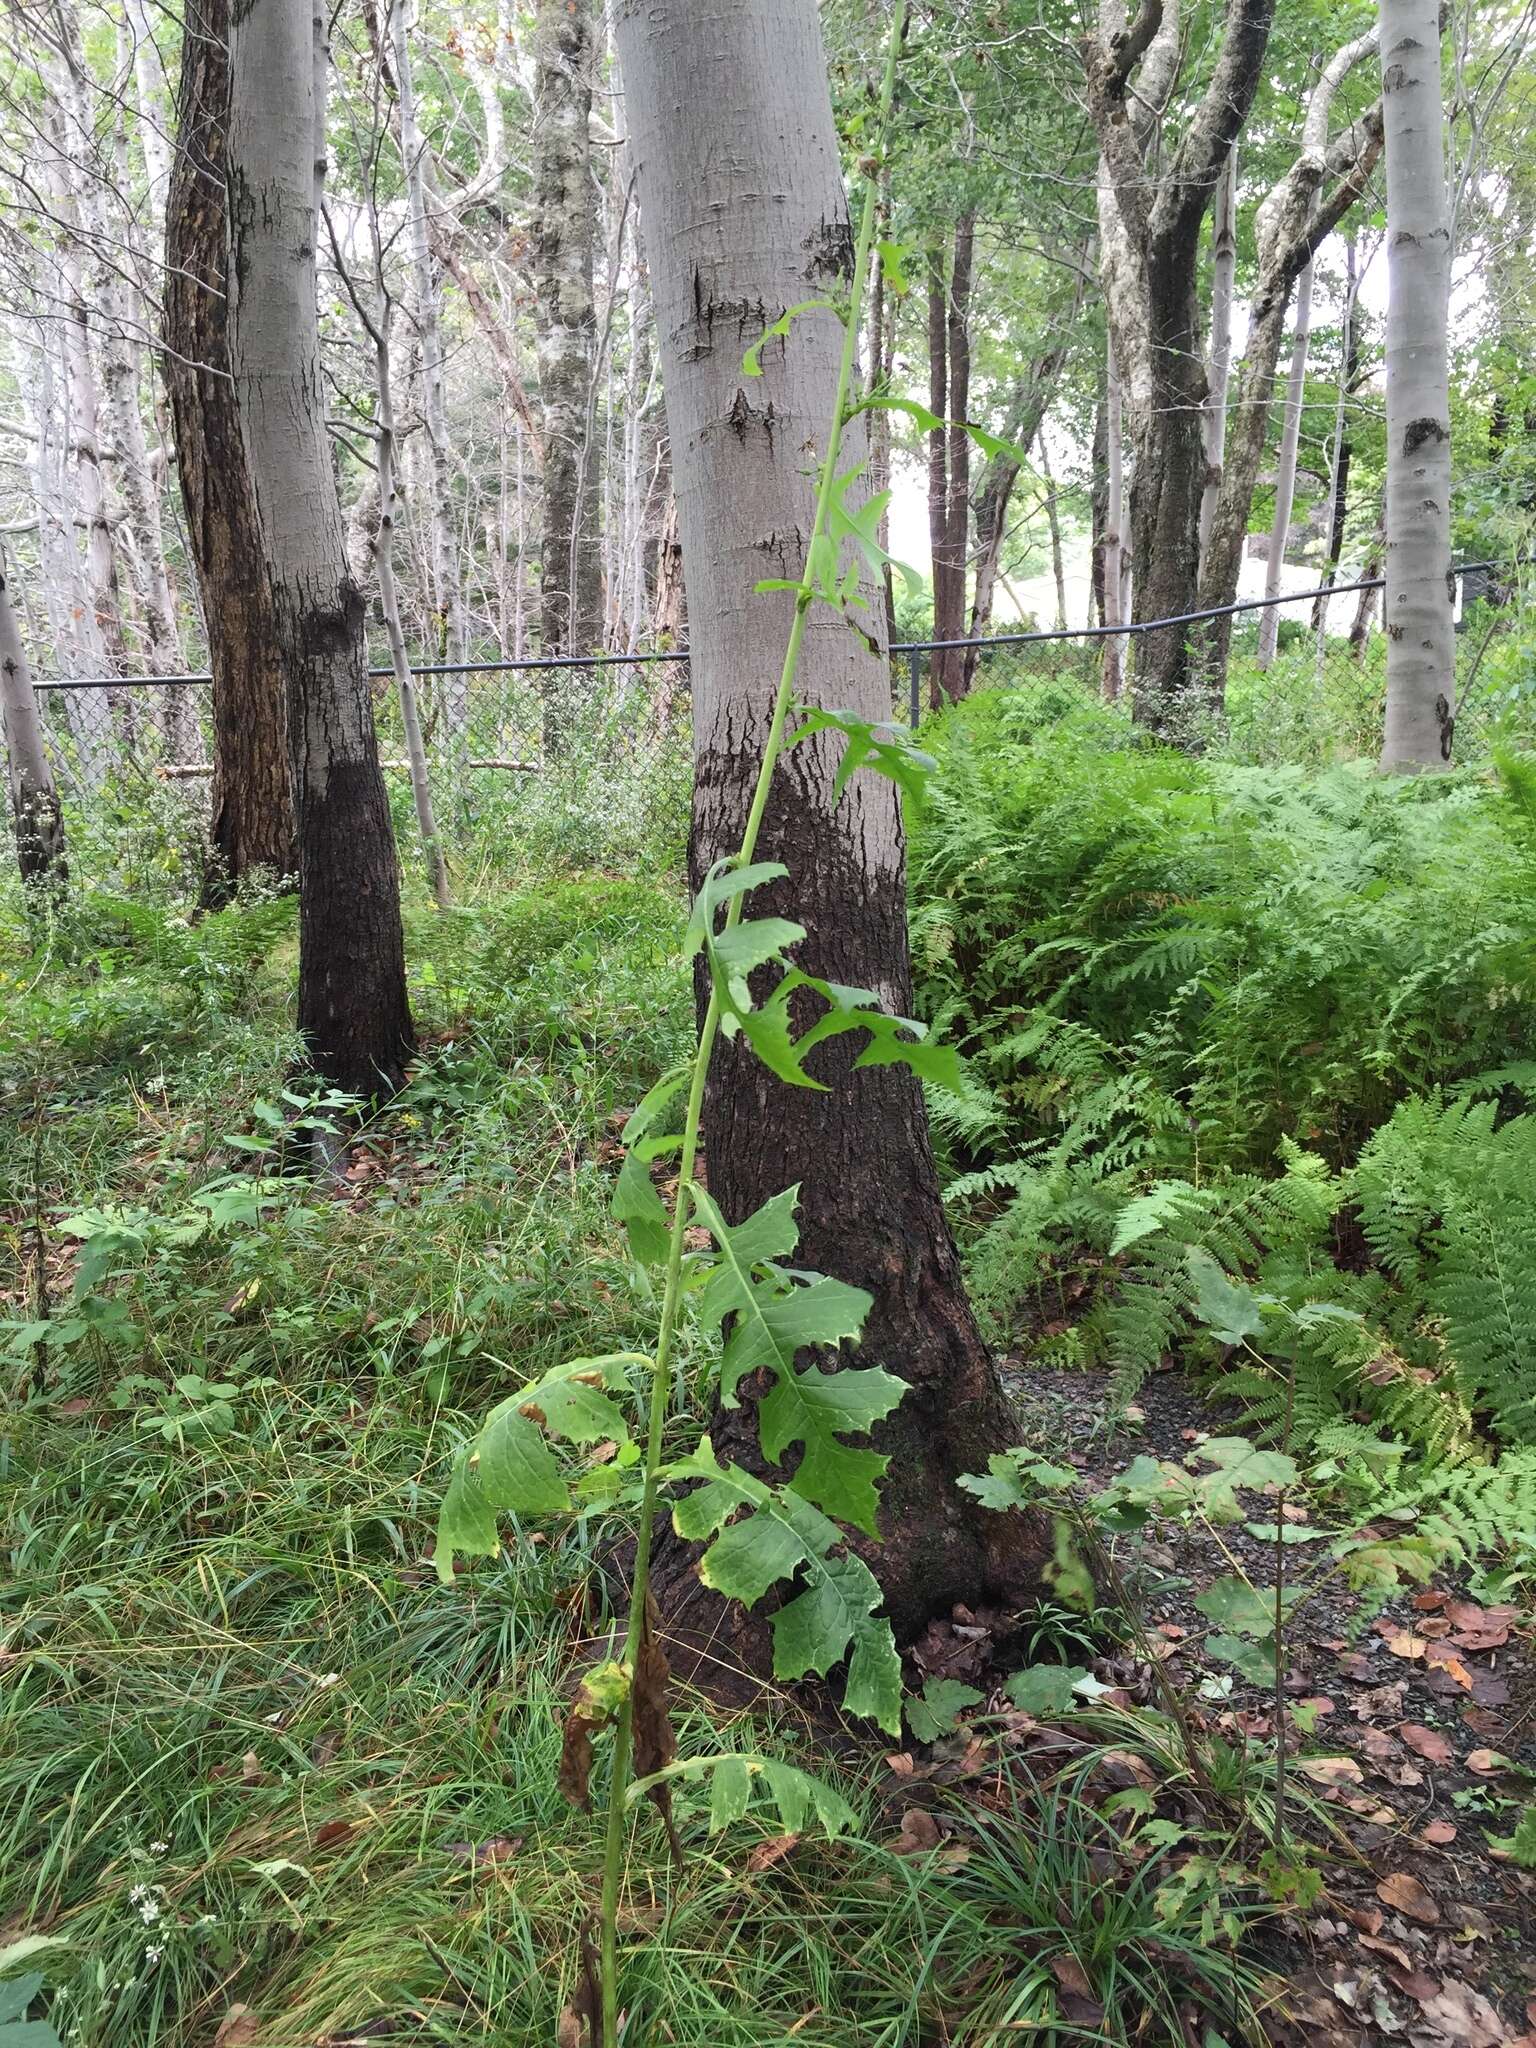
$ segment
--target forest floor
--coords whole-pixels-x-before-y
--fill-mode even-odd
[[[1325,2041],[1343,2048],[1407,2040],[1416,2048],[1483,2048],[1536,2037],[1536,1877],[1496,1849],[1536,1781],[1536,1616],[1506,1604],[1482,1605],[1446,1575],[1406,1597],[1368,1604],[1328,1574],[1288,1616],[1283,1684],[1293,1759],[1291,1825],[1316,1851],[1323,1889],[1314,1905],[1269,1921],[1255,1947],[1275,1976],[1265,2004],[1265,2025],[1277,2042]],[[1164,1527],[1140,1547],[1132,1581],[1148,1639],[1195,1730],[1237,1749],[1274,1738],[1275,1693],[1203,1651],[1211,1627],[1194,1601],[1233,1567],[1267,1598],[1275,1587],[1275,1546],[1243,1525]],[[1007,1370],[1025,1444],[1076,1470],[1090,1493],[1141,1453],[1182,1462],[1222,1421],[1174,1367],[1150,1380],[1124,1420],[1114,1414],[1109,1373],[1041,1370],[1015,1359]],[[1074,1717],[1033,1725],[1024,1715],[983,1743],[962,1727],[917,1764],[898,1758],[894,1791],[914,1780],[949,1782],[957,1769],[985,1786],[1001,1745],[1029,1771],[1060,1772],[1072,1763]],[[921,1669],[985,1687],[990,1673],[985,1618],[965,1613],[917,1646]],[[1112,1800],[1135,1775],[1174,1823],[1199,1834],[1200,1788],[1164,1786],[1142,1768],[1130,1733],[1115,1765],[1089,1783]],[[1099,1708],[1157,1705],[1146,1663],[1128,1651],[1095,1657],[1092,1669],[1111,1686]],[[1256,1515],[1267,1505],[1256,1493],[1244,1504]],[[1307,1551],[1287,1545],[1288,1567]]]
[[[674,890],[595,877],[503,890],[451,920],[412,905],[409,950],[425,1052],[406,1092],[351,1148],[339,1182],[280,1170],[292,906],[266,903],[192,924],[124,904],[86,905],[73,958],[0,987],[0,1087],[24,1140],[0,1158],[0,1356],[0,1948],[37,1939],[38,2002],[67,2048],[551,2048],[601,1862],[601,1818],[568,1807],[557,1787],[561,1718],[582,1661],[609,1625],[596,1517],[509,1532],[502,1557],[437,1584],[430,1537],[452,1452],[494,1399],[563,1358],[637,1343],[651,1315],[610,1217],[616,1119],[676,1057],[690,1024]],[[1273,1585],[1270,1546],[1204,1523],[1158,1529],[1123,1546],[1147,1636],[1220,1785],[1198,1783],[1140,1649],[1100,1615],[1041,1614],[1027,1661],[1091,1667],[1095,1694],[1069,1713],[1026,1712],[1007,1698],[994,1617],[957,1615],[927,1631],[909,1666],[914,1693],[946,1678],[975,1695],[946,1728],[896,1745],[830,1723],[826,1695],[786,1693],[750,1719],[686,1692],[677,1704],[683,1754],[755,1749],[831,1776],[858,1813],[860,1832],[825,1843],[760,1810],[717,1832],[706,1800],[678,1795],[688,1864],[675,1873],[653,1820],[638,1823],[621,1930],[635,2048],[996,2048],[1020,2038],[1221,2048],[1252,2032],[1211,1990],[1238,1991],[1284,2048],[1309,2035],[1350,2048],[1509,2048],[1536,2024],[1536,1879],[1496,1851],[1531,1799],[1536,1690],[1531,1621],[1445,1574],[1374,1616],[1329,1585],[1295,1613],[1285,1687],[1294,1753],[1288,1819],[1322,1891],[1279,1906],[1261,1877],[1273,1804],[1273,1696],[1206,1652],[1201,1591],[1238,1564],[1257,1590]],[[1177,1371],[1155,1375],[1118,1429],[1103,1374],[1047,1371],[1010,1366],[1022,1437],[1096,1488],[1140,1453],[1181,1460],[1222,1421]],[[689,1395],[706,1398],[714,1359],[690,1337],[680,1360]]]

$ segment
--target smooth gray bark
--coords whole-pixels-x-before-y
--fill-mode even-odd
[[[814,0],[778,0],[721,8],[712,0],[619,0],[614,20],[646,235],[688,590],[696,766],[691,863],[695,876],[740,842],[795,602],[789,593],[753,594],[759,580],[800,576],[813,518],[812,468],[830,430],[843,330],[830,312],[804,314],[764,349],[762,377],[745,376],[742,355],[788,307],[848,291],[853,243]],[[1006,1404],[971,1317],[939,1196],[921,1091],[902,1068],[854,1068],[846,1041],[819,1067],[827,1092],[791,1089],[775,1079],[739,1040],[717,1049],[705,1109],[711,1192],[734,1221],[798,1181],[802,1260],[872,1292],[860,1359],[903,1375],[910,1392],[875,1439],[893,1458],[882,1489],[882,1543],[871,1555],[899,1636],[909,1638],[932,1614],[1014,1578],[1016,1538],[982,1526],[953,1484],[960,1460],[1013,1433]],[[839,806],[832,803],[833,752],[816,739],[791,750],[775,778],[757,851],[791,871],[753,906],[791,911],[808,930],[797,954],[813,972],[871,990],[900,1012],[910,998],[901,809],[890,784],[859,773]],[[823,606],[809,612],[796,688],[802,700],[888,721],[892,709],[878,583],[865,576],[867,642]],[[676,1553],[657,1572],[664,1613],[691,1632],[704,1596]],[[721,1453],[762,1467],[752,1402],[710,1418]],[[741,1616],[707,1609],[697,1625],[715,1632],[715,1655],[746,1654]],[[867,454],[866,414],[852,421],[840,451],[845,468]]]
[[[0,566],[0,702],[7,755],[8,780],[19,867],[24,889],[58,888],[65,880],[64,831],[56,788],[43,737],[30,670],[9,591],[7,573]]]
[[[1289,369],[1277,468],[1276,491],[1266,567],[1264,596],[1272,601],[1260,615],[1256,665],[1264,671],[1272,665],[1278,646],[1280,606],[1276,603],[1282,588],[1284,559],[1294,505],[1309,346],[1313,269],[1310,262],[1303,271],[1296,290],[1291,364]]]
[[[589,129],[597,36],[593,0],[539,0],[534,29],[535,84],[533,273],[537,362],[542,413],[543,521],[540,616],[542,654],[590,654],[601,646],[603,626],[600,555],[597,542],[598,460],[589,435],[589,407],[597,346],[593,275],[596,222]],[[546,741],[559,751],[569,707],[553,689],[546,705]]]
[[[1209,385],[1203,424],[1206,470],[1201,500],[1199,536],[1202,560],[1206,551],[1222,478],[1232,355],[1232,321],[1237,255],[1237,189],[1238,149],[1235,144],[1229,152],[1217,192],[1213,222],[1212,259],[1212,298]]]
[[[227,154],[231,362],[278,638],[287,674],[289,751],[299,847],[300,893],[299,1024],[317,1069],[339,1087],[367,1098],[398,1085],[413,1040],[406,991],[397,870],[386,794],[379,766],[364,650],[362,597],[348,569],[326,425],[317,318],[316,255],[320,187],[325,167],[326,18],[310,0],[244,0],[230,22],[231,108]]]
[[[1127,623],[1125,600],[1125,574],[1127,551],[1125,544],[1124,431],[1122,390],[1112,337],[1107,344],[1107,365],[1105,389],[1106,451],[1106,487],[1102,555],[1103,625],[1111,631],[1103,643],[1101,689],[1106,701],[1117,701],[1124,688],[1125,640],[1115,632]]]
[[[1328,134],[1333,102],[1346,75],[1376,49],[1374,27],[1335,53],[1310,97],[1299,156],[1259,207],[1256,225],[1258,273],[1249,305],[1248,334],[1230,407],[1221,484],[1201,560],[1198,607],[1212,609],[1235,602],[1254,495],[1267,444],[1271,406],[1287,314],[1295,282],[1324,240],[1366,190],[1380,154],[1382,130],[1379,106],[1371,108],[1329,142]],[[1201,656],[1209,696],[1218,700],[1223,691],[1231,621],[1219,619],[1203,632]]]
[[[1455,709],[1454,586],[1451,549],[1451,435],[1448,378],[1448,307],[1451,257],[1438,0],[1381,0],[1381,61],[1387,168],[1387,248],[1386,401],[1387,435],[1385,627],[1388,635],[1386,719],[1381,764],[1385,770],[1443,771],[1451,759]]]
[[[429,453],[429,553],[439,655],[444,661],[461,662],[468,658],[468,622],[454,530],[453,480],[443,341],[429,227],[427,148],[418,124],[411,53],[412,0],[392,0],[388,13],[407,201],[407,254],[411,289],[408,310],[420,352],[422,415]]]

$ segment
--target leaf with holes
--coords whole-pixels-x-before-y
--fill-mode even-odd
[[[770,1587],[803,1572],[805,1585],[772,1616],[775,1676],[794,1679],[813,1671],[823,1675],[845,1655],[850,1663],[843,1702],[850,1712],[868,1716],[894,1736],[901,1731],[901,1678],[889,1621],[875,1613],[883,1595],[863,1560],[840,1551],[842,1531],[811,1503],[789,1490],[772,1488],[738,1466],[721,1467],[706,1437],[694,1454],[667,1467],[666,1478],[703,1481],[673,1505],[673,1527],[687,1541],[708,1543],[697,1569],[704,1583],[727,1598],[754,1604]]]

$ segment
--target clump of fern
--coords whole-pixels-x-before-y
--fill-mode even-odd
[[[1466,1092],[1448,1101],[1438,1093],[1405,1102],[1365,1148],[1353,1179],[1362,1231],[1379,1263],[1440,1327],[1461,1396],[1505,1442],[1536,1443],[1536,1115],[1500,1116],[1505,1074],[1494,1074],[1482,1082],[1499,1093]]]

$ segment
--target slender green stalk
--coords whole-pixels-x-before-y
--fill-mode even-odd
[[[624,1660],[633,1673],[645,1624],[653,1532],[657,1511],[666,1422],[671,1402],[672,1356],[681,1297],[681,1275],[707,1075],[720,1020],[719,996],[712,991],[702,1022],[692,1065],[649,1408],[643,1485]],[[832,419],[820,471],[814,516],[773,710],[741,843],[731,864],[744,867],[753,861],[773,778],[782,750],[808,613],[815,597],[812,563],[830,521],[842,432],[847,421],[861,317],[875,237],[879,172],[878,156],[866,175]],[[624,1864],[626,1801],[632,1763],[632,1707],[626,1698],[616,1721],[606,1829],[600,1924],[601,2048],[618,2048],[617,1911]],[[877,149],[884,146],[906,13],[904,1],[893,10],[879,104]],[[727,907],[726,928],[732,930],[741,919],[743,900],[739,893]]]

